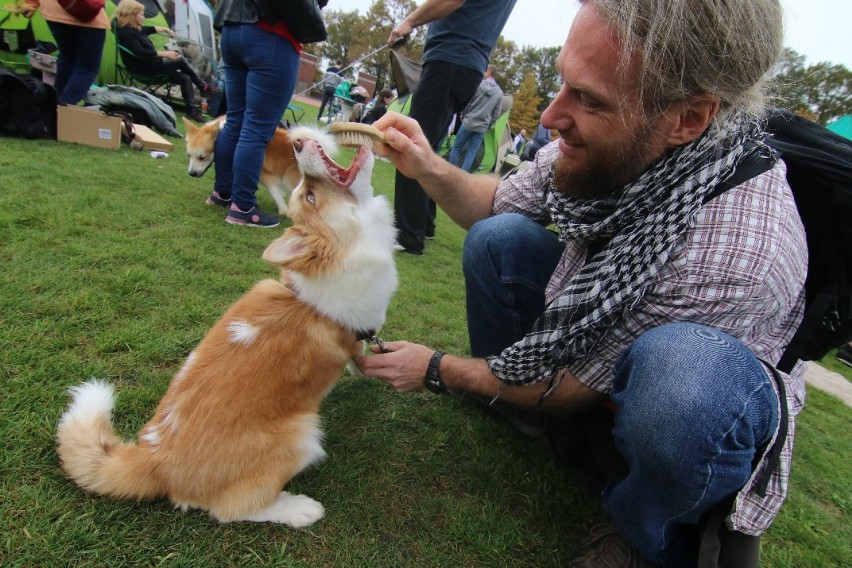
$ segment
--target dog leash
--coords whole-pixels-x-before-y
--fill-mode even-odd
[[[390,45],[386,44],[365,55],[341,69],[337,72],[341,74],[359,64],[363,61],[375,55],[388,47],[395,48],[402,46],[408,41],[409,36],[406,35],[398,39],[391,44]],[[301,96],[324,83],[324,78],[323,78],[299,92],[294,94],[293,96]]]
[[[381,338],[376,335],[375,330],[360,330],[356,332],[356,340],[362,340],[367,341],[376,345],[379,346],[381,353],[387,353],[391,350],[387,348],[384,342]]]

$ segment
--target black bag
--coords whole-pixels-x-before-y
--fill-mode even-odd
[[[20,75],[4,68],[0,68],[0,134],[4,135],[29,139],[56,139],[56,119],[57,93],[53,87],[30,75]]]
[[[787,178],[806,232],[809,257],[807,276],[805,284],[806,302],[804,318],[778,364],[778,370],[789,372],[798,360],[820,360],[829,350],[852,341],[852,142],[811,121],[786,111],[775,110],[768,119],[769,138],[767,143],[776,150],[787,166]],[[708,196],[708,200],[772,167],[774,160],[769,158],[756,158],[740,164],[733,176]]]
[[[270,22],[283,21],[296,39],[301,43],[312,43],[324,41],[328,38],[321,10],[326,5],[328,0],[258,0],[258,6],[262,19]]]

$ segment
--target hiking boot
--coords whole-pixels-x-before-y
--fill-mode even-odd
[[[244,226],[266,228],[273,228],[278,226],[280,222],[279,218],[273,215],[261,211],[257,206],[253,207],[247,211],[241,211],[236,205],[232,203],[225,219],[227,223]]]
[[[645,561],[639,554],[616,529],[612,524],[603,524],[593,527],[587,540],[582,544],[583,548],[594,548],[581,557],[574,560],[569,564],[569,568],[652,568],[653,565]]]
[[[212,205],[224,207],[229,207],[231,203],[231,197],[223,198],[217,191],[213,191],[207,198],[205,202],[206,205]]]

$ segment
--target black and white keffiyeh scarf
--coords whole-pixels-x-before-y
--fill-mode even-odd
[[[736,166],[745,156],[755,152],[768,152],[760,124],[742,115],[729,117],[719,133],[706,132],[694,141],[676,148],[631,183],[607,198],[594,200],[572,198],[554,190],[552,171],[548,179],[547,205],[562,242],[610,238],[608,244],[575,275],[558,297],[551,302],[526,336],[497,355],[488,358],[490,369],[506,385],[530,385],[556,376],[558,370],[589,354],[608,329],[625,316],[642,297],[645,290],[668,260],[674,243],[693,225],[695,216],[708,194],[720,183],[731,176]]]

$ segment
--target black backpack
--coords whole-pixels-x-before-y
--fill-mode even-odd
[[[806,302],[804,318],[777,366],[779,370],[789,372],[798,360],[820,360],[829,350],[852,341],[852,142],[815,123],[787,111],[775,110],[769,115],[768,126],[770,136],[767,142],[787,165],[787,178],[806,232],[809,257],[807,276],[805,284]],[[776,159],[756,156],[739,164],[733,176],[708,196],[708,200],[772,167]]]
[[[57,94],[54,88],[31,75],[21,75],[0,67],[0,135],[19,137],[30,139],[56,139],[56,116]]]

